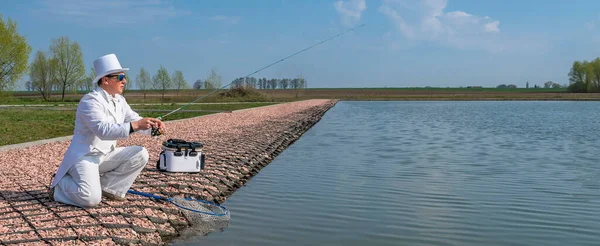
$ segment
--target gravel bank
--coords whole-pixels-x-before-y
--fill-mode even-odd
[[[288,146],[322,118],[325,112],[336,104],[338,100],[308,100],[211,115],[190,119],[167,122],[168,133],[155,139],[137,134],[126,140],[119,141],[119,145],[140,145],[146,147],[150,154],[150,161],[132,188],[141,191],[166,196],[178,196],[183,195],[222,203],[238,188],[242,186]],[[103,201],[97,208],[84,209],[53,202],[48,199],[47,190],[51,176],[56,171],[70,140],[42,144],[25,148],[0,151],[0,244],[24,243],[31,245],[133,245],[161,245],[181,235],[190,224],[179,209],[169,203],[159,202],[140,196],[129,194],[124,202]],[[206,156],[206,168],[200,173],[165,173],[155,170],[162,142],[170,138],[176,138],[203,143]]]

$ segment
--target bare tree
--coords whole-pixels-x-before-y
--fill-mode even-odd
[[[45,53],[41,51],[37,51],[35,58],[31,65],[29,70],[30,72],[29,76],[30,76],[32,87],[42,95],[44,100],[47,101],[50,99],[52,92],[52,88],[55,82],[55,78],[56,72],[57,61],[53,59],[48,59]]]
[[[222,85],[222,79],[220,75],[218,75],[215,69],[211,69],[210,74],[208,77],[205,81],[205,88],[207,89],[211,89],[220,88]]]
[[[57,60],[57,73],[58,85],[62,93],[61,101],[64,101],[65,91],[69,88],[75,87],[85,73],[85,68],[83,62],[83,55],[79,45],[77,42],[71,42],[68,37],[60,37],[60,38],[53,40],[50,49],[52,56],[52,58]]]
[[[152,81],[148,72],[142,67],[141,69],[140,67],[140,71],[136,77],[136,83],[140,90],[142,90],[144,101],[146,100],[146,96],[147,90],[151,88],[151,83]]]
[[[153,84],[155,89],[160,89],[162,93],[162,98],[164,101],[164,96],[166,92],[167,89],[171,88],[171,79],[170,79],[168,71],[163,67],[165,66],[161,65],[157,73],[153,78]]]
[[[176,94],[178,97],[178,94],[181,89],[185,89],[189,88],[187,81],[185,79],[181,70],[178,70],[174,72],[172,76],[172,84],[175,86],[176,90]]]

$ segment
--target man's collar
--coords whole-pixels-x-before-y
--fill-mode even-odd
[[[99,86],[95,89],[98,91],[102,93],[107,101],[110,102],[112,97],[112,101],[118,102],[120,101],[118,96],[116,94],[114,97],[112,96],[101,87]]]

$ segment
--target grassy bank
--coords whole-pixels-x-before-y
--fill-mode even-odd
[[[63,136],[68,136],[73,134],[75,115],[75,104],[59,107],[37,108],[27,108],[21,107],[0,109],[0,146],[52,138]],[[168,116],[165,121],[188,118],[215,113],[219,111],[227,111],[271,105],[274,103],[232,103],[230,104],[214,104],[190,105],[179,111]],[[184,105],[177,105],[165,104],[163,105],[135,105],[131,107],[136,110],[166,110],[164,111],[143,111],[137,112],[144,117],[159,117]],[[196,112],[189,112],[186,110],[193,110]]]

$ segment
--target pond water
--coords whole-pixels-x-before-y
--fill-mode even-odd
[[[598,151],[600,144],[600,102],[513,101],[431,102],[363,102],[341,101],[326,113],[320,121],[224,203],[231,211],[231,223],[225,230],[176,242],[176,245],[481,245],[598,245],[600,240],[600,162]]]

